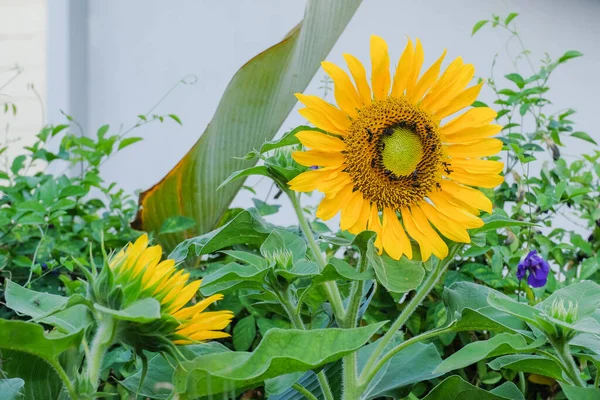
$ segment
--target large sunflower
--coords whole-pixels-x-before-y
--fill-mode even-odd
[[[204,311],[213,303],[223,298],[222,294],[216,294],[204,299],[189,307],[184,307],[197,293],[201,284],[201,280],[195,280],[188,284],[189,274],[181,269],[176,269],[174,260],[168,259],[161,262],[162,248],[158,245],[148,247],[148,236],[144,234],[138,238],[134,244],[130,244],[112,258],[109,262],[109,266],[114,275],[115,285],[120,285],[123,289],[125,302],[130,302],[150,297],[155,299],[161,304],[161,314],[167,316],[167,323],[150,323],[148,327],[161,332],[176,344],[184,344],[226,337],[230,335],[222,331],[230,322],[233,317],[232,311]],[[141,332],[145,331],[144,327],[136,327],[137,331]]]
[[[478,210],[492,211],[492,203],[483,193],[468,186],[491,188],[501,183],[502,162],[480,159],[501,151],[502,142],[490,137],[502,130],[500,125],[491,124],[497,113],[487,107],[471,108],[448,122],[440,121],[469,106],[477,99],[482,83],[464,89],[474,76],[474,66],[456,58],[440,76],[440,68],[446,52],[419,77],[424,58],[422,46],[418,38],[415,45],[409,40],[392,78],[390,74],[390,62],[386,43],[381,37],[371,36],[371,88],[368,83],[365,68],[358,59],[348,54],[343,54],[355,84],[341,68],[329,62],[323,62],[322,67],[332,77],[337,108],[316,96],[296,95],[306,107],[298,112],[315,125],[331,134],[324,134],[317,131],[302,131],[297,136],[302,143],[313,150],[294,152],[293,158],[302,165],[321,167],[301,174],[288,183],[293,190],[307,192],[317,189],[326,195],[318,207],[317,216],[327,221],[341,211],[341,228],[355,234],[367,228],[378,233],[375,246],[397,260],[403,255],[412,259],[412,250],[407,233],[419,244],[422,260],[428,260],[432,253],[441,259],[448,255],[448,247],[437,232],[454,241],[470,243],[469,229],[483,226]]]

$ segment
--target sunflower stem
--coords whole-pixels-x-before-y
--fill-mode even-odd
[[[582,380],[580,372],[571,354],[569,345],[567,340],[562,338],[558,340],[549,339],[557,354],[557,356],[561,363],[563,369],[566,374],[576,386],[583,387],[587,384]]]
[[[417,308],[434,287],[449,265],[453,260],[457,252],[462,246],[458,244],[454,244],[450,249],[448,256],[438,262],[429,275],[418,289],[413,297],[384,336],[380,339],[376,348],[367,361],[359,378],[359,387],[365,387],[369,384],[368,380],[374,376],[383,365],[382,363],[376,363],[380,358],[388,345],[395,335],[404,325]],[[383,359],[389,359],[385,355]]]
[[[312,252],[321,270],[325,269],[326,261],[316,241],[311,228],[303,212],[298,194],[292,191],[289,195],[298,219],[301,228]],[[331,282],[323,282],[323,288],[331,305],[333,313],[337,321],[341,323],[345,318],[345,312],[340,293],[337,283],[335,281]]]
[[[86,361],[87,366],[86,371],[87,377],[95,393],[99,385],[99,381],[101,369],[104,357],[108,349],[113,343],[116,331],[116,323],[112,316],[99,313],[97,317],[98,325],[90,347],[89,356]]]

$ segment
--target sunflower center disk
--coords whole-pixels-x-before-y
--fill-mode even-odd
[[[433,121],[429,115],[407,99],[391,97],[381,101],[376,101],[361,110],[351,124],[348,136],[344,138],[346,148],[344,153],[346,170],[352,180],[353,190],[361,192],[364,198],[376,204],[380,210],[387,207],[396,210],[419,203],[435,188],[441,177],[443,148],[438,131],[438,123]]]
[[[384,147],[381,153],[384,167],[399,176],[405,176],[410,174],[414,171],[421,160],[423,155],[423,147],[419,136],[410,129],[402,127],[393,129],[392,135],[383,138]]]

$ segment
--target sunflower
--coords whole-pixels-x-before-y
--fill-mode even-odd
[[[484,194],[470,186],[493,188],[502,182],[503,162],[480,159],[501,151],[502,141],[490,137],[501,131],[501,126],[492,123],[497,113],[487,107],[471,108],[447,122],[442,120],[470,106],[478,96],[483,83],[465,88],[474,76],[474,67],[457,57],[440,76],[440,71],[446,52],[420,76],[424,55],[421,43],[418,39],[414,45],[410,39],[398,63],[392,80],[387,44],[381,37],[371,36],[371,88],[368,83],[365,68],[358,59],[348,54],[343,54],[355,84],[341,68],[329,62],[323,62],[322,67],[334,81],[334,94],[338,108],[316,96],[295,94],[306,107],[299,110],[300,114],[327,134],[314,130],[302,131],[296,135],[302,144],[312,150],[293,152],[293,158],[302,165],[320,167],[303,173],[289,182],[291,189],[301,192],[318,190],[326,194],[317,211],[317,217],[327,221],[341,211],[341,229],[354,233],[367,229],[377,232],[376,247],[395,259],[413,256],[409,236],[418,243],[422,260],[428,260],[432,253],[440,259],[448,256],[448,248],[440,234],[454,241],[470,243],[469,229],[483,226],[478,210],[492,212],[492,203]]]
[[[158,245],[148,247],[148,236],[144,234],[138,238],[134,244],[130,244],[109,260],[109,266],[113,273],[115,285],[121,285],[126,303],[151,297],[155,299],[160,303],[162,315],[167,317],[170,323],[152,326],[170,327],[167,332],[162,332],[172,339],[174,344],[186,344],[231,336],[221,330],[228,326],[233,316],[232,311],[218,311],[206,312],[207,307],[224,297],[220,294],[216,294],[204,299],[189,307],[184,307],[197,293],[201,285],[201,280],[196,280],[188,283],[189,273],[176,269],[174,260],[168,259],[161,262],[162,248]]]

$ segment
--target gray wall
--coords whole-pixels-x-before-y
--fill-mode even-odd
[[[157,109],[157,113],[177,113],[183,121],[183,127],[170,123],[146,126],[133,134],[146,139],[109,160],[103,171],[105,179],[114,180],[129,191],[148,188],[166,174],[195,142],[209,121],[230,78],[250,58],[281,39],[302,18],[305,1],[295,0],[226,0],[214,1],[170,0],[87,1],[83,7],[81,1],[53,0],[49,4],[48,108],[51,122],[61,122],[58,108],[73,113],[90,133],[106,122],[116,129],[133,125],[138,114],[146,112],[180,79],[188,75],[198,76],[197,84],[178,87]],[[327,59],[341,64],[343,53],[350,52],[366,62],[369,58],[368,46],[370,33],[380,35],[388,41],[393,60],[397,60],[408,36],[421,38],[425,49],[425,64],[433,62],[445,48],[449,49],[446,63],[458,55],[475,65],[477,75],[488,78],[493,55],[500,53],[495,74],[497,78],[514,70],[504,51],[516,52],[517,42],[506,43],[507,35],[500,30],[484,29],[472,39],[470,30],[477,20],[489,18],[493,12],[504,16],[513,11],[521,14],[516,21],[523,40],[532,53],[531,58],[536,62],[547,52],[555,58],[571,48],[582,51],[586,57],[574,60],[558,70],[551,82],[552,109],[575,108],[578,128],[600,140],[597,125],[597,97],[600,90],[597,67],[600,63],[600,0],[487,0],[429,0],[421,1],[383,0],[365,0]],[[306,90],[309,94],[323,94],[319,87],[324,75],[320,70]],[[577,141],[562,152],[572,155],[589,150],[585,142]],[[283,132],[305,121],[293,112],[282,126]],[[250,192],[241,192],[233,205],[246,206],[251,204]],[[264,198],[270,185],[264,180],[258,183],[259,197]],[[492,101],[491,90],[483,89],[482,101]],[[529,73],[527,65],[523,63],[518,65],[524,75]],[[293,223],[293,216],[286,212],[284,222]]]

